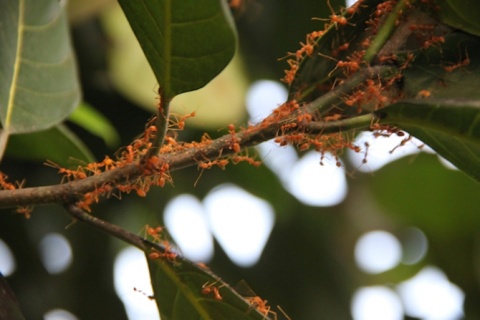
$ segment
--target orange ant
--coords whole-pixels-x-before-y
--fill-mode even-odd
[[[163,258],[171,262],[174,262],[177,255],[176,253],[170,251],[163,253],[157,251],[153,251],[148,255],[150,259],[154,260]]]
[[[259,296],[255,296],[253,297],[247,297],[245,298],[251,305],[254,308],[264,315],[264,318],[267,318],[269,314],[271,314],[275,320],[277,320],[277,313],[271,310],[271,307],[267,305],[267,300],[262,300]]]
[[[309,123],[312,122],[313,118],[313,115],[306,113],[298,115],[296,120],[299,125],[304,125]]]
[[[195,117],[196,112],[191,112],[191,113],[180,117],[178,116],[175,117],[175,120],[171,119],[170,120],[170,126],[172,127],[176,127],[177,130],[183,130],[185,127],[185,120],[189,118]]]
[[[304,151],[309,149],[310,147],[310,143],[307,142],[302,144],[298,147],[299,152],[300,151]]]
[[[96,188],[94,191],[84,194],[83,199],[83,200],[77,202],[77,206],[82,209],[88,212],[91,212],[90,204],[97,203],[100,201],[100,196],[104,196],[109,197],[112,191],[112,189],[111,185],[107,184],[103,184],[102,186]]]
[[[195,264],[200,268],[204,270],[210,270],[209,268],[205,263],[201,262],[196,262]]]
[[[352,59],[350,61],[346,61],[338,60],[325,54],[319,53],[319,55],[323,57],[337,62],[336,66],[335,67],[328,75],[330,78],[337,68],[345,68],[346,70],[346,75],[351,74],[349,73],[354,73],[359,70],[360,67],[359,62]]]
[[[379,83],[375,83],[375,81],[371,79],[367,79],[366,81],[367,85],[366,91],[368,99],[373,99],[373,98],[377,99],[379,105],[381,106],[386,102],[388,98],[385,96],[381,94],[382,90],[382,85],[379,81]]]
[[[242,0],[230,0],[229,2],[229,6],[234,9],[237,9],[241,7],[244,1]]]
[[[223,287],[223,285],[216,287],[215,285],[219,280],[216,281],[210,284],[207,281],[206,283],[202,285],[202,288],[201,293],[204,295],[208,295],[212,294],[214,299],[219,301],[223,300],[222,296],[220,295],[219,288]]]
[[[71,181],[71,177],[75,180],[79,179],[83,179],[87,177],[87,175],[83,170],[83,168],[79,166],[76,170],[71,170],[64,168],[57,164],[49,160],[47,160],[44,164],[51,167],[58,169],[58,173],[63,175],[63,177],[61,183],[66,177],[67,181]]]
[[[149,253],[149,258],[153,260],[160,259],[165,259],[171,262],[175,262],[176,257],[177,259],[178,254],[172,250],[172,246],[167,240],[163,240],[164,252],[160,252],[155,249],[152,248],[152,252]]]
[[[281,129],[282,132],[288,131],[297,127],[297,123],[287,123],[289,124],[282,125],[280,129]]]
[[[229,0],[228,2],[231,9],[234,10],[238,17],[239,16],[244,15],[247,9],[250,5],[254,4],[254,0]],[[256,10],[252,12],[257,12]],[[258,8],[259,7],[255,8],[258,9]]]
[[[162,235],[160,234],[164,231],[164,227],[158,226],[156,227],[152,227],[147,224],[144,228],[147,236],[148,235],[151,236],[154,242],[160,242],[162,239]]]
[[[333,57],[337,57],[339,53],[343,51],[348,50],[350,44],[349,43],[345,43],[339,46],[339,47],[332,51],[332,55]]]
[[[353,5],[348,8],[345,9],[345,13],[350,15],[351,18],[357,11],[358,11],[359,7],[367,7],[362,5],[362,4],[364,0],[357,0]]]
[[[97,165],[100,167],[105,167],[105,171],[109,171],[110,170],[115,169],[116,165],[116,162],[107,156],[105,156],[104,160]]]
[[[146,142],[153,138],[157,131],[157,127],[153,125],[150,125],[145,129],[143,137],[145,142]]]
[[[447,66],[444,66],[443,69],[447,72],[451,72],[461,67],[466,66],[469,64],[470,64],[470,58],[469,60],[468,52],[465,52],[466,59],[462,60],[456,64],[451,65]]]
[[[330,3],[330,0],[327,0],[327,4],[332,14],[329,16],[331,21],[331,22],[335,24],[335,28],[338,29],[337,26],[338,24],[342,26],[348,24],[348,20],[343,16],[335,14],[335,12],[333,8]],[[321,18],[320,20],[322,20]]]
[[[303,46],[298,50],[297,50],[295,55],[297,60],[301,60],[303,58],[304,52],[307,56],[311,56],[313,54],[314,50],[314,43],[312,44],[309,40],[308,34],[307,36],[306,42],[305,44],[301,42],[299,44]]]
[[[442,36],[432,36],[432,37],[424,42],[422,46],[423,49],[426,49],[435,44],[445,43],[445,38]]]
[[[232,162],[235,164],[237,164],[244,161],[249,163],[249,164],[253,166],[258,167],[260,166],[262,162],[260,161],[256,161],[252,158],[248,156],[236,156],[232,157]]]
[[[8,176],[0,172],[0,187],[4,190],[12,190],[16,189],[15,185],[6,181],[8,178]]]
[[[295,78],[297,70],[298,72],[299,66],[297,61],[293,59],[290,59],[286,61],[289,64],[290,68],[289,70],[285,70],[285,75],[282,79],[286,84],[291,85]]]
[[[135,190],[138,196],[142,197],[146,197],[151,185],[150,179],[146,179],[144,180],[138,179],[136,184],[132,185],[132,190]]]
[[[342,115],[343,114],[334,114],[330,116],[325,116],[323,119],[324,122],[332,121],[336,121],[340,119],[341,119]]]
[[[205,162],[199,162],[198,167],[202,169],[209,169],[213,167],[213,166],[217,166],[224,170],[226,166],[229,162],[227,159],[216,159],[216,160]]]
[[[431,96],[431,92],[427,90],[422,90],[418,92],[417,97],[423,98],[427,98]]]
[[[314,42],[319,38],[323,36],[325,32],[326,31],[322,30],[320,31],[314,31],[308,34],[307,35],[307,43],[310,42]]]
[[[239,143],[238,142],[239,140],[236,136],[235,126],[233,124],[229,124],[228,126],[230,135],[231,135],[231,139],[230,149],[233,149],[234,152],[237,153],[241,151],[241,148]]]
[[[388,1],[383,2],[379,4],[378,4],[375,12],[375,16],[379,17],[392,11],[394,7],[394,1],[390,0]]]
[[[134,147],[130,145],[126,147],[124,152],[122,152],[122,156],[124,160],[125,163],[130,163],[134,161],[135,159],[135,150],[132,148]]]
[[[351,107],[358,103],[358,107],[357,111],[360,112],[361,110],[361,104],[365,98],[365,94],[364,91],[360,90],[359,90],[348,96],[344,101],[344,102],[346,105]]]
[[[29,219],[31,215],[30,215],[33,209],[31,208],[33,207],[19,207],[14,211],[18,214],[22,215],[27,219]]]
[[[411,61],[415,58],[415,55],[412,53],[408,53],[405,59],[400,67],[400,70],[402,70],[406,69],[409,65]]]

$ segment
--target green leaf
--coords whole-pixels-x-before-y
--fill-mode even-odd
[[[23,320],[25,319],[20,310],[18,301],[14,293],[0,272],[0,319]]]
[[[480,94],[477,85],[480,81],[480,38],[459,32],[455,32],[445,37],[445,44],[441,49],[433,48],[418,56],[404,73],[404,96],[407,98],[379,111],[384,118],[381,122],[396,125],[423,141],[431,147],[442,156],[476,180],[480,181]]]
[[[260,312],[217,276],[204,267],[200,266],[178,256],[174,260],[161,257],[153,260],[148,255],[152,253],[165,253],[165,249],[145,240],[148,249],[146,253],[155,298],[162,319],[173,320],[207,319],[216,320],[231,319],[242,320],[253,319],[264,320],[269,318]],[[205,287],[215,287],[221,298],[216,300],[214,292],[201,293]]]
[[[421,140],[430,146],[438,153],[460,169],[480,182],[480,99],[476,100],[433,100],[423,103],[419,101],[402,102],[381,110],[386,116],[384,121],[398,125],[402,129],[408,132]]]
[[[465,0],[461,1],[455,0],[435,0],[435,5],[439,7],[434,11],[438,17],[440,21],[454,28],[476,35],[480,35],[480,21],[478,18],[480,15],[480,7],[477,0]]]
[[[113,126],[109,120],[94,108],[88,104],[83,101],[73,112],[68,119],[93,134],[103,139],[108,146],[113,148],[119,145],[120,139],[116,129]]]
[[[232,58],[235,51],[236,37],[233,25],[225,0],[140,0],[136,1],[124,0],[118,0],[136,36],[159,83],[164,96],[169,99],[181,93],[198,89],[204,86],[224,68]]]
[[[64,10],[67,1],[49,0],[0,0],[0,76],[0,118],[3,129],[3,135],[32,132],[49,128],[66,118],[78,103],[80,94],[74,58],[70,42],[68,24]]]
[[[6,151],[7,156],[36,161],[43,161],[50,160],[64,167],[77,167],[79,163],[86,162],[91,162],[95,159],[88,149],[72,132],[62,125],[57,125],[49,129],[37,132],[25,134],[12,135]]]

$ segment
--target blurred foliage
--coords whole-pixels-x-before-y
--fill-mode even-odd
[[[479,275],[478,220],[480,186],[462,172],[445,169],[435,156],[421,153],[392,163],[372,174],[359,173],[345,161],[347,172],[351,174],[347,199],[338,206],[327,208],[305,206],[283,189],[276,176],[265,167],[255,168],[245,165],[230,166],[225,172],[215,169],[205,171],[195,186],[200,171],[193,167],[173,173],[174,186],[152,190],[144,200],[129,195],[120,200],[112,199],[95,206],[95,215],[138,233],[147,224],[163,224],[162,212],[167,202],[178,194],[189,193],[201,199],[214,187],[225,182],[232,182],[265,199],[274,206],[278,218],[260,261],[250,269],[234,266],[216,242],[214,258],[208,266],[226,282],[232,284],[245,280],[256,293],[267,299],[272,306],[280,305],[292,319],[350,319],[350,302],[354,291],[360,286],[380,284],[396,284],[412,276],[425,265],[436,265],[445,271],[450,280],[459,285],[466,294],[465,311],[468,318],[480,318],[480,292],[477,279]],[[7,278],[17,297],[26,319],[40,319],[45,312],[53,308],[63,308],[83,319],[126,319],[126,313],[113,288],[113,258],[126,244],[73,221],[60,208],[52,206],[36,207],[30,220],[24,220],[10,211],[0,213],[0,238],[8,244],[14,253],[17,264],[16,272]],[[251,0],[235,14],[238,28],[241,55],[250,80],[263,78],[280,79],[287,64],[277,59],[294,50],[309,32],[323,26],[323,22],[311,20],[312,16],[325,17],[332,14],[324,1],[306,0],[300,5],[294,0]],[[97,14],[76,21],[72,29],[85,101],[101,112],[118,131],[122,145],[128,144],[143,128],[150,115],[113,86],[108,70],[110,42]],[[353,254],[356,241],[364,232],[379,229],[391,232],[399,237],[411,226],[420,228],[428,237],[429,249],[427,256],[415,265],[401,265],[383,274],[369,275],[360,271],[355,263]],[[71,242],[75,262],[65,273],[49,275],[40,260],[37,246],[40,239],[49,232],[61,233]],[[26,178],[29,186],[60,182],[60,178],[54,170],[35,163],[5,159],[0,169],[14,179]],[[76,133],[98,159],[113,153],[98,136],[72,123],[67,123],[69,129]],[[189,127],[187,122],[186,129],[178,134],[181,140],[195,140],[206,131],[213,137],[220,135],[218,129]],[[338,8],[343,2],[331,0],[332,7]],[[45,151],[52,152],[55,148],[49,145]]]
[[[77,76],[74,56],[70,44],[70,39],[67,26],[68,22],[64,9],[65,4],[54,1],[28,1],[22,2],[0,1],[3,9],[0,13],[0,19],[3,31],[0,41],[0,67],[3,80],[0,85],[0,116],[3,128],[2,135],[18,133],[27,133],[49,128],[67,117],[78,103],[80,96],[80,90]]]

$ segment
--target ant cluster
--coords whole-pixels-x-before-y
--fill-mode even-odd
[[[135,139],[132,143],[121,150],[115,160],[106,155],[102,161],[89,163],[84,166],[80,165],[75,169],[64,168],[57,164],[51,161],[44,163],[48,166],[58,169],[58,173],[63,175],[61,182],[69,182],[77,180],[81,180],[93,176],[97,176],[109,171],[124,167],[131,164],[137,164],[140,173],[136,178],[132,179],[127,178],[121,181],[115,182],[107,182],[98,186],[92,191],[84,194],[82,199],[77,202],[78,207],[89,212],[91,211],[90,205],[98,203],[101,197],[108,197],[112,195],[120,198],[122,193],[128,193],[135,191],[138,196],[145,197],[147,193],[152,185],[163,187],[167,182],[171,182],[171,178],[169,172],[169,164],[162,159],[159,155],[166,152],[170,152],[180,148],[172,137],[167,137],[158,155],[154,155],[146,158],[147,151],[152,147],[152,141],[157,133],[157,129],[153,124],[149,123],[141,137]],[[184,128],[185,119],[194,116],[193,113],[183,117],[173,118],[171,128],[180,130]]]
[[[47,161],[45,165],[58,169],[58,173],[62,175],[61,183],[84,179],[88,177],[101,175],[106,172],[121,168],[134,163],[138,168],[134,178],[126,178],[120,181],[112,182],[107,182],[97,186],[93,191],[84,194],[82,199],[77,202],[78,207],[89,212],[91,211],[91,205],[99,202],[100,198],[114,196],[120,198],[122,193],[128,193],[135,191],[138,196],[145,197],[152,185],[162,187],[168,182],[173,183],[169,173],[170,165],[161,157],[163,155],[183,152],[187,150],[206,148],[212,143],[212,139],[205,133],[200,141],[184,142],[177,141],[177,132],[184,129],[186,120],[195,116],[195,112],[182,116],[171,115],[168,122],[168,131],[163,144],[159,149],[158,153],[150,156],[146,156],[157,133],[157,127],[152,124],[156,119],[149,121],[143,134],[117,153],[116,160],[107,156],[101,161],[78,166],[74,169],[65,168],[51,161]],[[241,162],[245,162],[258,167],[260,162],[249,156],[247,151],[241,155],[241,149],[234,125],[230,123],[228,127],[230,138],[227,147],[233,155],[222,157],[222,153],[215,159],[197,160],[198,168],[204,170],[216,166],[222,169],[229,163],[237,164]],[[9,188],[11,186],[4,184]]]
[[[322,159],[326,152],[332,153],[339,165],[338,152],[346,148],[351,149],[356,152],[361,152],[362,148],[351,143],[354,134],[313,132],[308,130],[308,123],[322,123],[326,125],[333,121],[338,121],[340,132],[342,120],[379,110],[405,96],[402,84],[403,73],[411,65],[418,53],[432,48],[441,51],[448,30],[429,16],[418,18],[412,4],[408,2],[402,10],[397,10],[398,0],[383,1],[374,7],[366,20],[364,33],[358,36],[350,30],[358,25],[352,22],[352,18],[367,7],[363,0],[359,0],[351,7],[340,10],[340,14],[336,14],[328,0],[327,4],[331,11],[329,19],[314,19],[327,21],[323,29],[307,34],[305,42],[300,43],[301,47],[295,52],[288,53],[287,62],[290,68],[285,71],[284,82],[290,86],[292,97],[301,101],[307,97],[317,97],[335,89],[361,70],[381,65],[396,66],[396,73],[385,78],[380,76],[368,78],[349,92],[342,93],[341,101],[333,105],[328,111],[307,113],[302,113],[302,106],[307,103],[292,100],[282,105],[262,123],[265,127],[276,121],[282,124],[275,140],[280,145],[295,145],[301,151],[312,148],[321,153]],[[394,10],[397,15],[395,23],[398,30],[393,33],[392,38],[404,37],[404,44],[399,46],[393,41],[387,44],[373,56],[366,57],[366,53],[383,24]],[[330,69],[324,70],[326,77],[316,76],[316,80],[311,84],[303,73],[308,74],[308,68],[313,68],[328,60],[334,61]],[[369,129],[377,136],[403,133],[395,127],[380,124],[373,119]],[[469,53],[465,53],[458,63],[445,63],[441,66],[447,73],[470,64]],[[417,99],[431,98],[432,92],[423,88],[416,96]],[[426,11],[439,10],[426,0],[421,2],[421,6],[427,6]],[[407,142],[408,138],[401,142],[401,146]],[[327,60],[318,60],[319,56]],[[368,146],[363,152],[368,153]]]
[[[159,259],[168,261],[174,264],[178,255],[175,251],[171,243],[168,241],[164,231],[165,231],[164,227],[159,226],[153,227],[146,225],[144,229],[146,233],[146,238],[150,238],[153,242],[162,246],[164,251],[162,252],[154,248],[153,247],[148,255],[149,259],[155,260]]]
[[[223,170],[224,170],[229,163],[237,164],[241,162],[245,162],[253,166],[257,167],[261,165],[261,162],[252,157],[248,154],[248,150],[242,153],[240,142],[241,142],[237,134],[236,127],[232,124],[228,124],[229,137],[227,140],[227,145],[225,148],[233,154],[226,156],[222,156],[223,148],[217,158],[212,160],[207,159],[198,161],[198,168],[202,170],[206,169],[210,169],[214,167],[218,167]]]
[[[301,64],[307,57],[311,57],[315,52],[315,48],[322,37],[333,27],[336,31],[340,27],[350,24],[349,19],[355,15],[362,6],[363,0],[359,0],[352,6],[346,9],[342,10],[341,14],[337,16],[328,0],[327,4],[332,14],[330,15],[329,19],[313,18],[317,20],[327,21],[324,26],[325,29],[314,31],[306,35],[305,43],[300,42],[301,48],[293,53],[289,52],[287,57],[291,56],[294,58],[287,59],[290,69],[285,70],[285,75],[282,79],[286,84],[291,85],[294,81]],[[348,50],[350,46],[350,42],[345,42],[332,50],[332,57],[327,57],[338,62],[336,68],[346,68],[353,72],[358,71],[358,62],[352,59],[349,61],[339,61],[335,59],[341,52]]]
[[[252,309],[256,309],[259,313],[263,314],[265,319],[272,315],[273,319],[278,319],[277,313],[271,309],[269,305],[267,300],[263,300],[261,297],[257,296],[252,292],[253,295],[244,297],[244,298],[250,306],[249,311]],[[225,284],[217,285],[217,283],[221,280],[219,279],[211,283],[207,282],[203,284],[200,291],[202,295],[210,297],[215,300],[220,301],[224,300],[219,290],[226,285]],[[287,319],[291,318],[278,306],[277,306]]]

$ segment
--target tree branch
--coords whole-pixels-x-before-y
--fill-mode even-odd
[[[376,79],[393,75],[391,67],[370,67],[358,72],[347,81],[330,92],[280,118],[275,112],[259,124],[241,130],[235,134],[235,141],[242,149],[254,146],[260,143],[276,137],[280,134],[285,134],[303,130],[308,132],[325,134],[353,129],[366,128],[375,120],[375,114],[367,114],[341,120],[325,122],[321,121],[298,125],[295,129],[282,130],[285,124],[296,123],[298,115],[311,114],[328,112],[332,106],[341,101],[346,95],[350,94],[367,79]],[[54,203],[71,206],[71,204],[81,200],[86,193],[94,191],[107,184],[113,188],[119,183],[133,181],[144,174],[145,164],[141,161],[123,164],[116,168],[86,178],[57,185],[0,191],[0,208],[36,205]],[[230,133],[207,143],[199,144],[195,146],[189,146],[177,151],[158,155],[161,163],[168,163],[169,170],[173,171],[197,164],[201,161],[213,160],[236,153],[232,146],[232,134]],[[283,106],[288,105],[287,101]]]

